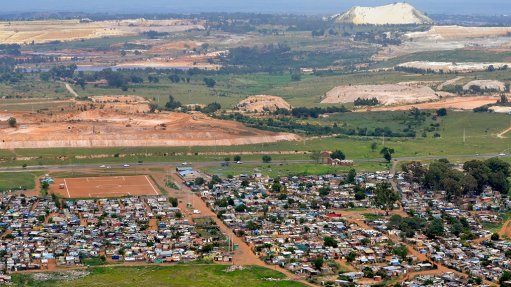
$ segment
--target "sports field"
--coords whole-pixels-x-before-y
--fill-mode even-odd
[[[158,195],[159,193],[149,177],[141,175],[143,176],[119,176],[97,177],[68,178],[56,179],[55,182],[56,183],[54,192],[55,192],[67,198],[104,198],[130,196],[153,195]],[[60,188],[63,183],[64,188]]]

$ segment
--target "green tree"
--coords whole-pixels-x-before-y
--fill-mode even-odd
[[[310,155],[311,160],[313,160],[316,164],[320,163],[321,159],[321,152],[317,151],[312,151]]]
[[[17,122],[16,118],[12,117],[11,117],[9,118],[8,118],[7,122],[10,127],[16,127],[17,123]]]
[[[378,183],[376,187],[374,199],[374,204],[378,207],[385,211],[388,216],[389,211],[393,209],[394,205],[400,198],[399,194],[397,192],[393,191],[391,185],[387,182],[381,182],[383,183]]]
[[[318,258],[314,259],[313,264],[316,270],[321,270],[322,265],[323,267],[324,261],[323,257],[316,257]]]
[[[217,84],[215,80],[211,78],[204,78],[203,80],[205,85],[209,88],[214,88],[216,85]]]
[[[392,159],[392,155],[394,154],[395,150],[391,148],[385,147],[380,151],[380,153],[387,162],[390,162]]]
[[[339,150],[335,150],[337,151],[332,152],[330,156],[332,159],[336,159],[343,160],[346,158],[345,154],[341,151]]]
[[[241,161],[241,156],[239,155],[235,155],[233,159],[235,162]]]
[[[351,184],[355,183],[356,175],[357,175],[356,170],[352,168],[353,169],[350,169],[347,175],[346,180],[347,183],[351,183]]]
[[[425,176],[427,172],[427,170],[423,165],[422,163],[415,161],[411,161],[413,162],[407,163],[402,165],[402,170],[404,173],[404,177],[406,181],[413,183],[423,184],[425,179]]]
[[[262,158],[263,163],[270,163],[272,161],[272,157],[268,155],[263,155]]]
[[[370,147],[371,147],[372,152],[374,152],[376,149],[378,145],[376,142],[372,142]]]
[[[443,236],[445,232],[443,221],[440,219],[435,218],[430,222],[425,231],[425,235],[432,239],[436,238],[438,236]]]
[[[205,182],[204,178],[200,177],[198,177],[194,180],[194,184],[200,186],[204,184]]]
[[[329,237],[323,237],[324,242],[324,246],[326,247],[330,247],[337,248],[338,246],[338,244],[336,240],[332,237],[327,236]]]

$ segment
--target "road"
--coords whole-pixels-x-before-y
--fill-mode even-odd
[[[0,172],[12,172],[31,171],[54,170],[75,170],[97,168],[101,165],[97,163],[93,164],[87,164],[73,163],[75,164],[57,165],[50,165],[30,166],[26,168],[18,167],[0,167]],[[393,171],[397,167],[395,162],[410,161],[423,161],[436,160],[444,158],[469,159],[485,159],[495,157],[511,157],[511,153],[503,156],[498,154],[471,154],[469,155],[454,155],[432,156],[399,157],[394,158]],[[135,163],[127,162],[132,168],[135,166],[147,168],[148,167],[158,167],[181,166],[182,162],[175,162],[170,161],[166,162],[159,162]],[[290,164],[312,164],[316,162],[313,160],[275,160],[270,163],[271,165]],[[201,162],[193,162],[192,166],[197,167],[204,167],[219,166],[221,161],[203,161]],[[375,158],[369,159],[353,159],[356,163],[381,162],[382,158]],[[252,161],[244,161],[244,164],[251,165],[258,164],[262,164],[262,162],[258,160]],[[116,164],[108,164],[113,167],[121,167],[123,164],[118,163]],[[20,164],[24,163],[20,160]]]
[[[72,94],[74,98],[78,98],[80,97],[78,93],[76,93],[76,92],[69,83],[65,83],[65,86],[68,91],[68,92]]]

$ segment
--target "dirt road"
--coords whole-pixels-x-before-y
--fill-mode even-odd
[[[74,90],[70,84],[66,83],[65,84],[66,89],[70,92],[68,93],[71,93],[72,94],[74,98],[76,98],[80,97],[78,93]]]
[[[276,270],[284,274],[289,278],[300,282],[310,286],[316,286],[307,282],[298,276],[281,267],[266,264],[258,257],[253,253],[249,245],[240,238],[234,234],[234,232],[220,220],[214,212],[208,207],[204,201],[186,186],[179,183],[183,182],[176,173],[172,173],[171,177],[173,181],[181,185],[181,191],[174,194],[179,195],[181,199],[178,206],[184,211],[189,211],[187,204],[189,203],[194,210],[198,210],[201,214],[188,214],[191,218],[208,217],[214,221],[222,233],[226,235],[239,248],[234,252],[233,261],[233,265],[256,265]],[[152,176],[158,181],[161,180],[161,176],[157,177]],[[165,183],[159,182],[162,187]]]
[[[509,128],[503,131],[496,136],[499,138],[508,138],[504,136],[506,134],[510,132],[511,132],[511,127],[509,127]]]

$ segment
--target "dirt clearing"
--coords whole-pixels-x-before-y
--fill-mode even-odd
[[[444,99],[439,100],[439,101],[423,103],[416,104],[402,105],[386,107],[380,107],[369,109],[372,111],[397,111],[410,110],[411,108],[428,109],[437,109],[444,108],[448,109],[465,110],[471,110],[477,107],[489,104],[494,104],[500,98],[492,96],[474,96],[470,97],[455,97]],[[360,111],[367,111],[367,109],[359,110]]]
[[[52,191],[59,194],[64,197],[69,198],[104,198],[130,196],[153,195],[160,195],[154,184],[148,176],[142,175],[144,176],[120,176],[98,177],[71,178],[59,179],[55,179],[55,187]],[[62,183],[65,188],[59,188]]]
[[[322,104],[337,104],[352,103],[358,98],[367,99],[374,98],[378,99],[379,103],[385,105],[412,104],[439,100],[444,97],[454,96],[452,94],[443,92],[435,92],[431,87],[414,82],[404,82],[396,84],[372,85],[353,85],[336,87],[328,92],[327,91],[326,98],[321,101]]]
[[[223,146],[253,144],[300,140],[299,136],[293,134],[264,131],[249,127],[237,122],[215,119],[200,113],[191,114],[170,112],[152,113],[142,113],[138,109],[142,104],[122,102],[118,103],[96,103],[86,102],[79,110],[65,111],[56,113],[0,112],[0,119],[7,119],[12,116],[17,119],[18,125],[13,128],[4,123],[0,128],[1,139],[0,144],[0,149],[27,148],[88,147],[127,147],[172,146]]]

